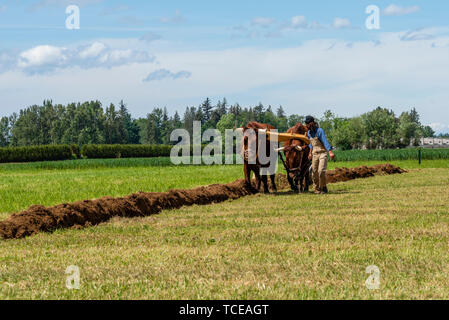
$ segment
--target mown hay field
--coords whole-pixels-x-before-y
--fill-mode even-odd
[[[449,279],[447,272],[449,265],[449,168],[448,161],[425,161],[420,168],[415,161],[392,161],[410,172],[402,175],[380,176],[330,185],[331,194],[325,196],[299,195],[283,192],[276,195],[255,195],[219,204],[181,208],[145,218],[114,218],[111,222],[80,230],[63,230],[19,240],[0,241],[0,298],[139,299],[311,299],[449,298]],[[242,177],[240,166],[184,167],[105,166],[100,168],[67,168],[39,169],[32,166],[8,165],[0,168],[0,210],[2,218],[35,204],[49,205],[104,196],[121,196],[138,191],[165,191],[172,188],[188,188],[215,183],[226,183]],[[65,269],[71,265],[79,266],[81,273],[81,289],[67,290]],[[375,264],[380,270],[380,289],[372,291],[365,288],[366,268]],[[380,163],[374,162],[336,163],[340,168]]]

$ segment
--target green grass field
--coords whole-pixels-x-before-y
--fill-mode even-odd
[[[156,216],[134,219],[115,219],[105,224],[82,230],[64,230],[20,240],[0,241],[0,298],[139,299],[385,299],[449,298],[449,253],[447,246],[449,239],[449,160],[425,161],[420,168],[416,161],[390,161],[410,171],[405,175],[384,176],[330,185],[331,194],[322,196],[281,193],[277,195],[257,195],[215,205],[197,206],[164,212]],[[1,218],[35,204],[53,205],[64,202],[96,198],[107,195],[119,196],[138,191],[165,191],[172,188],[187,188],[215,183],[226,183],[242,177],[242,170],[240,166],[206,167],[174,167],[152,166],[141,159],[127,164],[125,159],[103,161],[89,160],[91,167],[81,162],[62,162],[58,164],[32,164],[0,165],[0,206]],[[81,271],[81,289],[72,291],[65,288],[66,267],[77,264]],[[369,291],[364,284],[369,275],[364,272],[370,264],[380,267],[380,290]],[[379,164],[380,161],[365,162],[331,163],[329,168]]]

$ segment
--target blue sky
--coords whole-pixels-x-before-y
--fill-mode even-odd
[[[197,104],[207,96],[215,100],[226,97],[230,103],[238,102],[242,105],[254,105],[261,102],[275,106],[282,104],[288,113],[310,113],[320,116],[327,108],[342,116],[358,115],[379,105],[391,108],[398,113],[416,106],[424,123],[432,125],[438,132],[449,132],[449,3],[445,1],[290,1],[215,1],[195,0],[191,1],[49,0],[0,0],[0,93],[2,100],[0,115],[5,115],[49,98],[58,103],[98,99],[106,104],[124,99],[134,116],[142,116],[157,106],[166,106],[172,113],[176,110],[183,112],[186,106]],[[66,6],[76,4],[80,9],[80,30],[65,29]],[[367,5],[377,5],[381,10],[379,30],[368,30],[365,26]]]

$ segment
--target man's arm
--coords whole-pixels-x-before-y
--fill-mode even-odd
[[[317,135],[320,140],[321,141],[328,152],[331,151],[332,151],[333,148],[332,147],[328,141],[328,140],[324,131],[322,128],[319,128],[317,132]]]
[[[335,154],[332,152],[333,148],[328,141],[325,133],[323,129],[321,128],[319,128],[317,134],[318,137],[326,149],[329,153],[331,160],[334,160],[335,158]]]

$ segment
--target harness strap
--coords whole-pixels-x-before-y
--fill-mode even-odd
[[[285,169],[287,172],[288,173],[291,171],[288,169],[283,156],[281,152],[279,152],[279,156],[283,164]]]
[[[292,169],[287,168],[287,166],[285,162],[284,158],[281,152],[279,152],[279,156],[283,164],[285,169],[287,172],[288,173],[296,171],[300,171],[301,169],[300,167]]]

